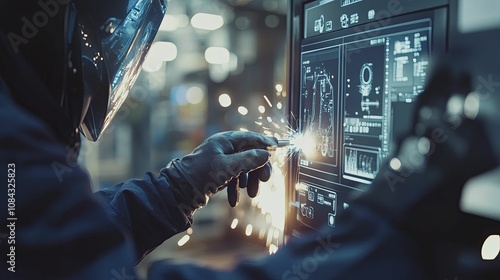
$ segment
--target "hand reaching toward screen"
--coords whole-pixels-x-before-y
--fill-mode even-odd
[[[277,145],[277,140],[252,132],[233,131],[215,134],[207,139],[191,153],[180,159],[173,160],[163,172],[173,183],[177,198],[182,205],[186,206],[186,210],[191,211],[203,206],[208,202],[209,197],[227,187],[229,204],[234,207],[239,201],[239,189],[246,187],[249,197],[254,197],[258,194],[259,181],[268,181],[271,175],[271,166],[269,162],[270,153],[265,148]]]

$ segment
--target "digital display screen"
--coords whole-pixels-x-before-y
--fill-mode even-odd
[[[372,181],[378,172],[382,162],[390,154],[395,139],[408,128],[416,99],[423,90],[428,66],[431,47],[432,23],[430,17],[406,22],[393,24],[376,28],[357,28],[351,32],[331,33],[311,38],[302,42],[300,57],[301,61],[299,113],[299,132],[311,140],[311,149],[303,150],[299,155],[298,178],[296,193],[297,221],[316,230],[326,224],[335,228],[335,219],[339,212],[349,207],[348,198],[353,191],[360,191]],[[342,1],[351,4],[360,1]]]

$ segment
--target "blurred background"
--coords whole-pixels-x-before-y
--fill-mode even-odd
[[[149,53],[141,74],[121,109],[98,143],[84,142],[80,159],[92,177],[94,189],[115,184],[132,178],[141,178],[144,172],[150,171],[156,173],[171,160],[189,153],[205,139],[215,133],[228,130],[250,130],[278,136],[285,132],[288,118],[285,87],[286,0],[169,0],[167,13]],[[272,157],[274,174],[269,182],[262,184],[259,196],[250,200],[244,191],[239,205],[234,209],[228,205],[225,191],[213,196],[206,207],[196,212],[193,226],[184,233],[180,233],[167,241],[144,259],[139,266],[139,273],[144,273],[151,261],[162,259],[172,259],[176,261],[192,261],[216,267],[229,267],[239,258],[256,257],[275,252],[281,244],[284,218],[284,184],[286,151],[277,151]]]

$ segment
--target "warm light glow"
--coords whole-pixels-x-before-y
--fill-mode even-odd
[[[246,107],[242,106],[241,106],[239,107],[238,108],[238,112],[242,115],[247,115],[248,113],[248,109]]]
[[[269,253],[270,255],[275,254],[278,250],[278,246],[277,246],[274,244],[270,244],[269,249]]]
[[[299,151],[307,157],[309,158],[313,158],[314,157],[316,153],[316,149],[315,145],[316,141],[314,134],[306,132],[307,133],[292,135],[291,134],[292,138],[290,138],[291,146],[290,148]]]
[[[176,45],[170,42],[159,41],[154,43],[153,44],[148,53],[148,59],[163,61],[170,61],[174,60],[177,56],[177,49]]]
[[[258,238],[260,239],[263,239],[265,236],[266,230],[263,226],[262,229],[261,227],[258,234]]]
[[[266,244],[267,248],[268,247],[271,245],[272,239],[272,228],[270,228],[267,233]]]
[[[264,131],[263,135],[264,134],[266,136],[272,136],[272,133],[269,131]]]
[[[464,103],[464,113],[467,118],[474,120],[477,116],[479,112],[480,108],[480,98],[479,94],[475,92],[470,92],[467,96]]]
[[[458,95],[454,95],[450,97],[447,103],[447,113],[451,114],[452,115],[459,115],[463,113],[464,107],[464,98]]]
[[[148,59],[147,56],[142,66],[142,69],[147,72],[153,73],[158,71],[161,70],[161,69],[163,65],[163,61]]]
[[[500,235],[492,235],[487,238],[483,244],[481,252],[482,259],[485,260],[493,260],[497,258],[500,253]]]
[[[260,105],[259,107],[258,105],[258,111],[263,114],[263,112],[264,114],[266,110],[264,106]]]
[[[270,214],[266,215],[266,216],[265,220],[266,218],[266,223],[270,224],[272,222],[272,218]]]
[[[174,60],[177,56],[177,49],[176,45],[170,42],[164,42],[160,41],[154,43],[151,47],[149,51],[143,64],[143,69],[148,72],[156,72],[160,70],[163,65],[163,62],[170,61]]]
[[[173,31],[177,29],[178,27],[177,19],[176,16],[168,14],[163,18],[163,19],[159,28],[159,31]]]
[[[237,226],[239,221],[236,217],[232,222],[230,227],[232,228],[230,229],[235,229]]]
[[[401,169],[402,165],[401,161],[397,158],[392,158],[389,163],[390,166],[393,170],[398,171]]]
[[[300,190],[304,191],[308,191],[308,187],[305,184],[301,183],[297,183],[295,187],[297,191],[301,191]]]
[[[191,235],[193,233],[193,229],[192,228],[188,228],[187,230],[187,234]]]
[[[176,19],[177,25],[179,28],[187,27],[189,24],[189,17],[185,14],[178,14],[180,15],[176,15]]]
[[[277,92],[282,92],[283,90],[283,86],[280,84],[276,84],[275,88]]]
[[[229,107],[231,104],[232,103],[231,98],[229,95],[224,93],[225,94],[221,94],[218,99],[221,106],[224,107]]]
[[[206,30],[215,30],[223,26],[224,24],[224,20],[221,16],[212,14],[204,13],[196,13],[191,19],[191,25],[195,28]]]
[[[270,107],[272,108],[273,106],[271,102],[267,96],[265,95],[264,94],[264,99],[265,99],[269,106]]]
[[[207,62],[211,64],[225,64],[229,63],[230,59],[230,53],[226,48],[220,47],[210,47],[208,48],[207,48],[204,55]]]
[[[199,87],[195,86],[193,86],[189,88],[186,93],[186,101],[191,104],[197,104],[201,103],[204,99],[205,98],[205,94],[203,90]]]
[[[167,14],[162,21],[162,22],[159,28],[159,31],[167,31],[165,32],[174,31],[178,29],[178,28],[182,28],[187,26],[189,24],[189,20],[188,16],[184,14],[180,14],[176,15]]]
[[[253,230],[253,226],[250,224],[248,224],[245,231],[246,236],[250,236],[251,235]]]
[[[278,16],[272,14],[265,17],[265,23],[267,27],[272,28],[276,28],[279,24],[280,21],[279,20]]]
[[[182,246],[186,244],[189,241],[190,237],[189,235],[185,235],[178,241],[177,245],[178,243],[178,246]]]
[[[234,72],[238,71],[238,56],[236,54],[232,53],[230,53],[229,61],[227,66],[229,71]]]
[[[266,182],[260,182],[259,194],[253,199],[266,217],[266,221],[270,223],[272,227],[282,231],[284,229],[285,211],[285,177],[280,167],[277,162],[272,162],[272,171],[271,178]],[[274,235],[274,231],[270,231],[271,239]],[[279,149],[274,153],[278,153],[285,149]]]
[[[275,239],[279,238],[280,235],[280,231],[277,229],[275,229],[273,235],[273,236]]]
[[[219,62],[216,58],[213,62],[219,63],[218,64],[208,63],[208,72],[210,80],[216,83],[221,83],[227,79],[230,73],[229,66],[228,64],[223,61]]]

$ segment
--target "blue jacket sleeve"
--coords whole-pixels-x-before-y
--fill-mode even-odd
[[[135,245],[136,261],[139,260],[166,240],[172,236],[187,229],[192,224],[192,216],[185,213],[175,198],[173,189],[167,177],[161,172],[159,176],[149,172],[144,175],[142,180],[136,179],[130,180],[111,187],[105,188],[97,192],[96,195],[103,197],[109,206],[108,211],[111,216],[129,232],[133,239]]]
[[[43,123],[15,105],[0,80],[0,163],[1,199],[0,219],[3,225],[0,229],[0,279],[113,279],[113,275],[128,271],[134,266],[133,249],[130,240],[106,212],[105,207],[91,192],[89,178],[73,158],[72,153],[53,137],[49,128]]]
[[[343,226],[334,229],[327,227],[319,232],[293,240],[273,255],[256,260],[241,261],[233,270],[216,270],[192,264],[173,264],[168,261],[162,261],[154,263],[149,270],[149,280],[170,279],[184,280],[197,279],[203,274],[203,279],[216,280],[239,279],[243,280],[258,279],[296,280],[311,279],[347,280],[405,279],[429,279],[426,274],[428,270],[419,260],[419,248],[405,235],[388,224],[386,220],[372,212],[359,207],[343,217]]]

